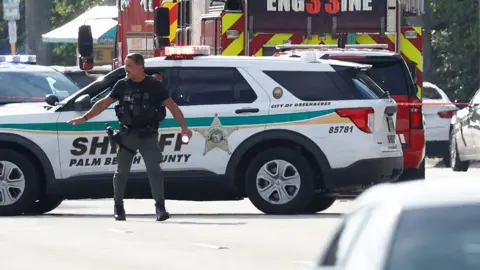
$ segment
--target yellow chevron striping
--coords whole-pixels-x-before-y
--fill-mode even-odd
[[[363,35],[357,35],[356,37],[356,41],[360,44],[376,44],[376,42],[370,35],[366,34],[361,34]]]
[[[419,70],[423,72],[422,63],[422,55],[421,53],[409,40],[405,38],[403,34],[402,33],[400,40],[401,44],[400,42],[401,51],[407,58],[416,63]],[[394,42],[394,38],[388,37],[392,42]]]
[[[231,28],[242,16],[242,14],[234,13],[229,13],[222,16],[222,34],[226,34],[224,33]]]
[[[169,38],[170,42],[173,42],[175,40],[176,36],[177,24],[177,20],[175,20],[170,26],[170,34]]]
[[[222,55],[231,55],[235,56],[239,55],[242,51],[243,49],[244,37],[244,33],[242,32],[239,36],[239,37],[234,40],[229,46],[222,51]]]
[[[290,39],[293,35],[294,34],[276,34],[270,38],[264,45],[277,45],[285,43],[283,42]],[[256,53],[254,54],[257,56],[263,56],[263,45],[262,48]]]
[[[420,35],[423,35],[422,31],[422,27],[413,27],[416,32]]]

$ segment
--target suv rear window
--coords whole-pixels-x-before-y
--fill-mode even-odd
[[[411,81],[410,75],[404,64],[403,60],[396,60],[394,61],[380,61],[371,63],[367,62],[365,63],[369,64],[373,64],[372,68],[367,71],[369,75],[383,90],[387,91],[392,95],[411,95],[411,92],[415,92],[415,89],[411,89],[412,85],[407,81],[409,80]]]
[[[264,73],[279,84],[297,98],[304,101],[321,101],[344,100],[367,99],[376,99],[386,97],[386,93],[364,72],[357,69],[340,66],[334,66],[335,72],[305,71],[264,71]]]

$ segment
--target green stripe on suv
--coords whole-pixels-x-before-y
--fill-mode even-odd
[[[284,123],[308,120],[314,118],[325,116],[334,112],[333,108],[328,110],[323,110],[306,112],[266,115],[234,116],[229,116],[219,117],[222,125],[227,126],[258,125],[263,124]],[[22,123],[0,124],[0,129],[18,129],[40,131],[58,131],[71,131],[101,131],[105,129],[105,123],[107,123],[113,127],[118,127],[118,121],[109,121],[107,122],[89,122],[82,124],[73,126],[66,123]],[[213,116],[210,117],[187,118],[186,121],[189,127],[206,127],[210,126],[214,118]],[[179,126],[175,119],[165,119],[160,126],[162,128],[170,128],[179,127]]]

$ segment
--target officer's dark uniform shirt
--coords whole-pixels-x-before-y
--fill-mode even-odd
[[[140,82],[128,81],[128,84],[126,78],[118,81],[114,86],[110,94],[110,97],[121,102],[124,97],[125,92],[129,89],[135,93],[142,93],[148,92],[149,104],[154,105],[158,108],[162,106],[164,101],[169,98],[169,93],[160,81],[150,76],[146,76],[144,80]]]

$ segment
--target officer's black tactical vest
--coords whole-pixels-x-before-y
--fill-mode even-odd
[[[118,119],[121,124],[132,128],[150,128],[157,129],[160,122],[166,118],[166,110],[163,104],[158,101],[158,94],[154,91],[159,91],[159,89],[151,89],[151,86],[147,89],[140,89],[131,81],[127,79],[126,82],[126,88],[122,97],[118,105],[115,106],[115,111]],[[147,76],[144,80],[152,80],[154,79]]]

